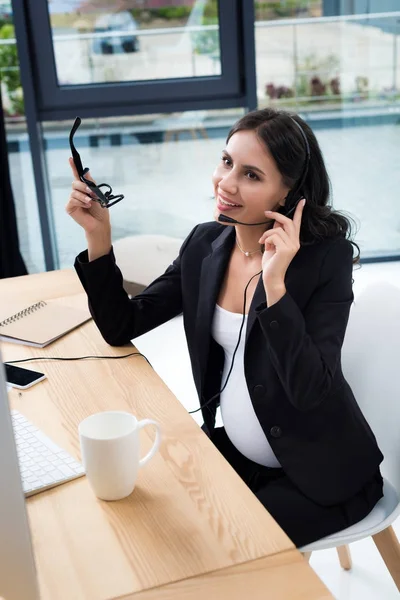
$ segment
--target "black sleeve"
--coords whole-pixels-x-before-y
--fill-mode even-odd
[[[340,360],[341,350],[348,321],[350,309],[353,299],[352,283],[353,251],[351,243],[343,238],[333,244],[326,255],[321,269],[318,286],[306,307],[303,314],[289,293],[285,294],[280,301],[268,308],[262,305],[257,307],[258,317],[269,348],[271,360],[290,401],[297,409],[305,411],[314,408],[323,401],[330,391],[337,366]]]
[[[89,299],[89,309],[96,324],[106,342],[114,346],[120,346],[156,327],[182,313],[181,274],[180,262],[183,253],[198,226],[196,226],[185,240],[180,250],[179,255],[161,276],[154,281],[140,294],[130,299],[123,287],[123,278],[121,272],[116,264],[113,249],[109,254],[89,262],[87,250],[78,255],[74,264],[76,271]],[[142,260],[142,257],[133,256],[131,260]]]

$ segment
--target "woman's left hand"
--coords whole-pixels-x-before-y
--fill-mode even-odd
[[[274,227],[266,232],[260,237],[259,244],[265,244],[265,249],[262,260],[264,289],[284,287],[284,281],[286,272],[292,260],[300,248],[300,230],[304,206],[306,202],[303,198],[298,204],[292,219],[276,212],[268,211],[265,213],[268,218],[275,219]]]

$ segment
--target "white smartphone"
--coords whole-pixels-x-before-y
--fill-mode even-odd
[[[12,365],[5,364],[6,380],[8,384],[15,388],[20,389],[27,389],[46,378],[46,376],[43,373],[19,367]]]

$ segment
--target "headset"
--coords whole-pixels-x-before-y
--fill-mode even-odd
[[[309,143],[302,127],[294,118],[289,115],[290,119],[296,124],[302,136],[306,153],[306,157],[304,163],[302,171],[296,186],[287,193],[284,209],[284,215],[288,216],[293,214],[299,202],[303,197],[301,191],[308,173],[310,160],[310,150]],[[246,285],[244,292],[244,299],[241,325],[239,331],[238,340],[232,358],[231,364],[224,384],[219,392],[213,396],[197,409],[189,412],[189,414],[195,413],[207,407],[211,411],[209,404],[214,400],[219,397],[226,387],[233,369],[235,357],[239,346],[245,321],[246,297],[247,290],[252,280],[256,277],[262,274],[262,270],[252,276]],[[219,222],[237,224],[249,226],[257,226],[270,224],[271,220],[255,223],[245,223],[221,214],[217,217]]]
[[[85,168],[83,167],[80,155],[76,149],[73,139],[75,134],[81,123],[81,117],[76,117],[76,118],[69,135],[69,143],[74,163],[78,173],[79,179],[86,184],[97,197],[91,197],[92,200],[98,202],[102,208],[109,208],[121,201],[125,196],[121,194],[117,195],[113,195],[111,185],[104,183],[97,185],[91,180],[85,177],[89,171],[89,168]],[[106,188],[105,192],[100,188]]]

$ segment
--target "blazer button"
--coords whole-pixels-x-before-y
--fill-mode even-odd
[[[280,329],[279,328],[279,323],[275,320],[271,322],[270,323],[270,328],[274,330]]]
[[[265,389],[263,385],[257,385],[253,388],[253,392],[256,398],[261,399],[265,394]]]
[[[280,438],[282,435],[282,429],[278,426],[274,426],[270,429],[270,433],[272,437],[276,438]]]

